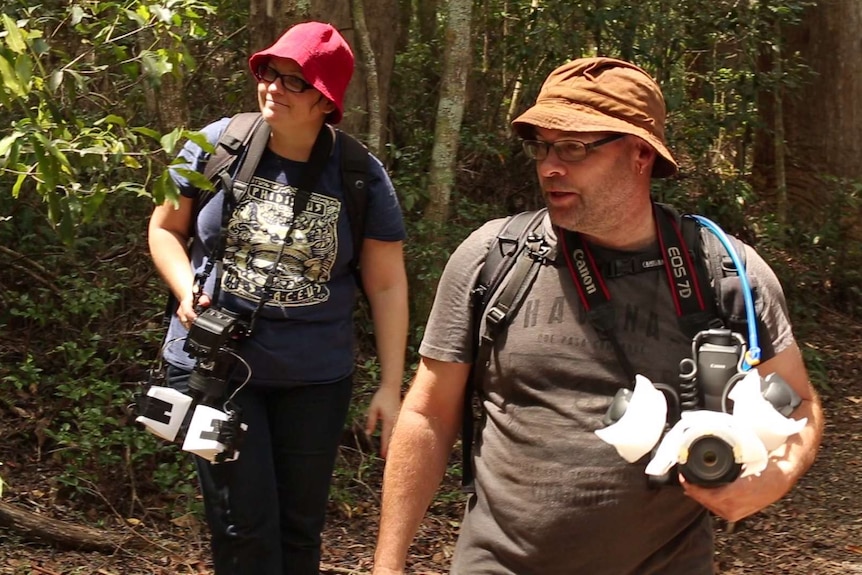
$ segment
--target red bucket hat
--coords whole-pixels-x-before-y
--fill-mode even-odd
[[[550,74],[543,85],[534,105],[513,121],[513,128],[522,138],[530,138],[535,127],[556,130],[582,132],[612,132],[636,135],[648,143],[658,152],[651,176],[657,178],[671,176],[677,172],[677,164],[666,145],[665,138],[666,105],[661,90],[656,82],[647,72],[631,63],[610,58],[597,57],[574,60],[559,67]]]
[[[329,114],[328,122],[335,124],[341,121],[343,114],[343,102],[345,93],[354,69],[354,56],[348,44],[338,31],[329,24],[318,22],[304,22],[291,27],[271,46],[252,55],[248,60],[252,74],[271,57],[290,58],[298,63],[306,80],[310,84],[335,105],[336,110]]]

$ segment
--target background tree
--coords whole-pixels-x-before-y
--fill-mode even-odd
[[[799,17],[788,22],[785,14],[773,7],[771,15],[776,27],[775,39],[765,43],[761,63],[762,76],[771,76],[774,89],[762,91],[759,103],[766,128],[757,132],[753,174],[755,184],[778,217],[778,229],[774,234],[812,250],[813,273],[821,278],[817,283],[832,292],[837,300],[855,308],[859,305],[859,263],[862,234],[862,137],[862,56],[857,31],[862,24],[862,3],[852,0],[822,0],[807,5]]]
[[[472,4],[471,0],[447,0],[443,70],[436,118],[434,143],[431,159],[429,186],[429,202],[425,213],[429,223],[439,226],[449,218],[449,208],[456,164],[460,130],[465,107],[467,78],[471,62],[471,34]]]

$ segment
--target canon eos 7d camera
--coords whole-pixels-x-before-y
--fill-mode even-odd
[[[729,483],[740,477],[759,474],[767,465],[769,452],[777,448],[806,425],[806,419],[794,420],[787,418],[801,402],[801,397],[775,372],[762,378],[756,368],[760,361],[754,296],[743,262],[730,239],[717,224],[702,216],[691,216],[717,237],[730,258],[737,273],[748,327],[748,345],[742,335],[728,329],[710,329],[698,332],[692,340],[691,356],[680,361],[678,384],[654,383],[641,375],[636,376],[634,390],[621,389],[614,398],[604,418],[605,427],[594,431],[602,440],[612,445],[626,461],[633,463],[652,451],[652,457],[645,469],[650,485],[657,486],[672,482],[679,476],[673,472],[674,465],[687,481],[700,485],[715,486]]]
[[[764,445],[764,437],[799,427],[804,421],[784,421],[802,400],[784,380],[774,373],[762,379],[757,372],[744,369],[746,342],[740,334],[726,329],[711,329],[699,332],[692,340],[692,355],[680,362],[679,381],[676,386],[650,382],[643,377],[634,390],[622,389],[617,393],[602,422],[612,427],[629,414],[628,423],[610,433],[610,427],[596,432],[602,439],[616,447],[618,452],[632,463],[652,450],[652,460],[646,469],[649,484],[654,487],[673,483],[677,476],[672,466],[690,483],[707,486],[718,486],[737,480],[749,464],[752,470],[765,462],[767,450],[776,447]],[[734,403],[734,387],[748,388],[748,382],[756,386],[743,411]],[[640,397],[653,396],[649,400],[638,399],[638,385],[643,385]],[[738,415],[745,410],[745,418]]]
[[[189,375],[187,392],[165,385],[164,371],[160,366],[152,371],[150,384],[145,395],[138,397],[136,403],[137,421],[153,434],[172,442],[182,443],[182,449],[196,454],[210,461],[217,463],[236,459],[243,434],[247,426],[240,421],[239,409],[228,395],[228,382],[238,363],[244,363],[249,377],[248,365],[235,353],[238,343],[247,331],[246,325],[234,314],[226,310],[212,307],[202,311],[191,325],[183,349],[197,362]]]

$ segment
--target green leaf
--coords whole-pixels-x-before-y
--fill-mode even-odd
[[[149,128],[143,127],[134,127],[130,129],[133,132],[138,133],[151,138],[155,140],[160,140],[160,134],[155,130]]]
[[[150,17],[149,7],[143,3],[140,3],[135,9],[134,13],[137,17],[141,19],[141,25],[143,26]],[[129,14],[131,17],[131,13]],[[128,11],[126,12],[132,12]]]
[[[17,57],[15,69],[25,91],[29,92],[31,87],[32,69],[32,62],[28,54],[22,53]]]
[[[157,79],[166,74],[171,72],[173,65],[167,61],[166,57],[149,50],[145,50],[140,53],[141,64],[145,73],[150,76]]]
[[[2,14],[3,25],[7,31],[6,44],[13,53],[20,54],[25,52],[27,48],[26,42],[17,23],[10,17],[6,14]]]
[[[122,160],[123,164],[131,168],[140,169],[142,166],[138,160],[134,156],[128,155],[124,155]]]
[[[16,140],[23,135],[21,132],[17,131],[10,135],[0,140],[0,157],[6,157]]]
[[[18,175],[15,183],[12,188],[12,197],[16,199],[19,197],[20,191],[23,183],[27,178],[28,174],[27,172],[23,172]]]
[[[0,55],[0,75],[2,78],[4,86],[17,98],[23,98],[27,95],[22,87],[18,77],[8,60],[4,57]]]
[[[169,200],[176,204],[179,196],[179,192],[169,173],[166,169],[153,183],[152,194],[153,200],[156,205],[160,205]]]
[[[124,127],[126,125],[126,121],[124,118],[114,114],[111,114],[107,116],[94,122],[94,125],[111,124],[119,125]]]
[[[48,85],[50,92],[55,92],[61,85],[64,77],[63,70],[55,70],[49,77]]]
[[[74,5],[71,10],[71,23],[73,26],[78,24],[85,18],[85,13],[83,9],[78,5]]]
[[[61,167],[70,170],[71,166],[66,156],[56,145],[54,141],[49,140],[42,134],[37,132],[34,135],[41,143],[45,153],[46,152],[55,159],[56,159],[59,165],[57,169]]]
[[[68,244],[71,243],[74,238],[74,231],[75,221],[71,212],[68,198],[63,197],[61,203],[61,215],[59,233],[61,239]]]
[[[184,167],[173,168],[177,174],[186,178],[193,187],[204,190],[210,190],[214,189],[214,184],[200,172]]]
[[[153,6],[152,9],[158,19],[162,21],[163,23],[170,24],[171,20],[173,16],[173,12],[165,7],[159,6]]]
[[[205,151],[209,153],[214,153],[215,149],[213,145],[206,137],[203,133],[195,131],[185,131],[184,136],[199,146]]]
[[[101,188],[95,191],[92,195],[88,197],[83,207],[83,217],[85,221],[91,221],[96,214],[103,203],[107,195],[105,189]]]
[[[50,200],[51,195],[56,195],[56,186],[58,170],[55,159],[52,156],[45,148],[45,144],[46,140],[42,134],[36,133],[31,141],[37,159],[38,175],[41,179],[37,184],[37,189],[44,195],[48,195]],[[51,205],[49,202],[49,215]],[[52,218],[54,222],[59,221]]]
[[[87,82],[84,76],[77,72],[73,70],[65,70],[75,81],[76,88],[81,94],[79,95],[85,95],[89,93]]]
[[[174,130],[160,138],[160,143],[164,151],[169,154],[173,154],[178,142],[182,136],[182,128],[175,128]]]
[[[60,198],[56,191],[53,190],[45,195],[48,205],[48,213],[50,222],[55,225],[60,221],[62,210],[60,204]]]

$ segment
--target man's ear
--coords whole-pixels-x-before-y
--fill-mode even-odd
[[[635,160],[638,173],[651,173],[653,165],[657,157],[657,153],[655,149],[645,141],[639,138],[635,138],[636,154]]]

